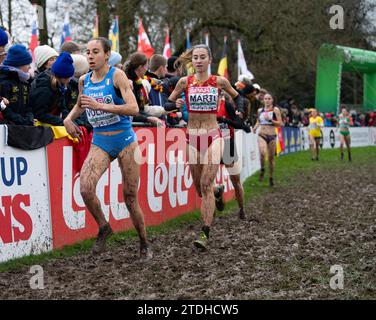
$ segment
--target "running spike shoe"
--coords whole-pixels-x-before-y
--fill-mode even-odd
[[[99,232],[96,240],[92,248],[92,252],[96,255],[102,253],[105,249],[106,245],[106,241],[113,233],[113,232],[109,224],[108,224],[103,227],[99,229]]]
[[[220,186],[217,186],[215,191],[214,193],[215,199],[215,203],[217,210],[221,212],[224,211],[225,207],[225,205],[223,197],[224,191],[224,186],[222,185],[218,185]]]
[[[195,247],[199,248],[197,249],[207,250],[208,240],[208,239],[204,232],[202,231],[200,234],[199,239],[195,240],[194,243]]]

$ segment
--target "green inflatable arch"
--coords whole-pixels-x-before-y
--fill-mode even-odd
[[[322,112],[332,112],[336,113],[339,111],[341,92],[341,86],[342,72],[350,72],[363,74],[364,82],[364,89],[363,106],[364,110],[370,110],[375,109],[376,105],[376,52],[339,46],[325,44],[320,47],[318,58],[317,74],[316,85],[316,108]]]

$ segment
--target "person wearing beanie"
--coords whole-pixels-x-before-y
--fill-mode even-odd
[[[32,59],[31,55],[23,45],[16,44],[10,47],[7,55],[2,65],[0,65],[0,97],[6,98],[9,102],[6,108],[1,111],[4,121],[9,124],[32,126],[34,123],[34,119],[31,107],[29,103],[30,79],[30,74],[28,73]]]
[[[71,56],[73,60],[74,72],[74,78],[79,78],[83,75],[89,72],[89,65],[86,57],[82,55],[72,54]]]
[[[56,61],[56,59],[59,55],[56,50],[47,45],[44,45],[36,47],[34,52],[35,62],[37,69],[35,73],[36,76],[40,73],[46,70],[51,68],[52,64]]]
[[[8,43],[8,36],[6,32],[1,27],[0,29],[0,64],[4,61],[6,56],[6,52],[5,48]]]
[[[250,76],[244,75],[240,75],[237,82],[235,83],[235,87],[238,91],[242,90],[247,86],[252,86],[252,80],[248,77]]]
[[[79,78],[85,74],[89,72],[89,65],[86,57],[82,55],[72,54],[73,63],[74,69],[74,76],[69,83],[69,87],[71,90],[71,97],[69,105],[68,103],[68,108],[69,112],[71,111],[77,102],[79,94]],[[92,127],[88,121],[86,113],[82,113],[74,122],[79,126],[85,126],[90,133],[92,131]]]
[[[60,53],[66,52],[72,54],[80,54],[81,52],[80,46],[76,43],[72,41],[66,41],[68,42],[64,42],[60,50]]]
[[[74,75],[73,59],[69,53],[63,52],[58,57],[49,70],[47,70],[39,74],[35,79],[32,84],[30,96],[30,102],[35,118],[43,124],[43,123],[56,126],[64,126],[63,121],[69,112],[69,105],[71,105],[75,97],[70,86],[71,79]]]
[[[111,55],[109,61],[109,65],[112,67],[116,67],[120,69],[122,69],[122,56],[118,53],[114,51],[111,51]]]

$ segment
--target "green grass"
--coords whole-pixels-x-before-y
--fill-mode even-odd
[[[302,172],[307,173],[322,169],[342,168],[357,166],[368,165],[376,160],[376,148],[371,147],[353,149],[353,163],[348,163],[347,161],[341,162],[339,159],[339,150],[326,150],[321,153],[320,162],[311,161],[309,152],[302,152],[278,158],[276,162],[275,181],[277,187],[286,187],[293,184],[299,177]],[[69,257],[91,251],[90,250],[95,239],[90,239],[74,245],[64,247],[63,249],[41,254],[36,256],[27,256],[0,264],[0,272],[5,272],[33,265],[42,264],[53,259],[59,259]],[[176,230],[187,224],[200,220],[200,212],[197,210],[165,222],[159,226],[147,227],[149,237],[167,233],[171,231]],[[267,179],[262,183],[258,183],[258,174],[256,174],[246,180],[244,184],[245,198],[246,203],[268,193],[273,191],[268,186]],[[128,231],[116,234],[109,241],[109,247],[113,246],[121,242],[137,238],[137,232],[133,229]],[[226,211],[219,214],[222,216],[232,213],[237,204],[235,199],[226,204]]]

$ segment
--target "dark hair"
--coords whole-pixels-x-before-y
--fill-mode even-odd
[[[126,74],[129,79],[132,80],[133,84],[133,91],[136,98],[137,103],[141,111],[142,111],[144,107],[148,102],[144,101],[142,92],[143,86],[142,82],[136,81],[138,77],[135,71],[139,66],[144,66],[147,62],[147,58],[145,54],[140,52],[136,52],[132,54],[131,54],[123,66],[123,70]]]
[[[111,44],[109,40],[103,37],[96,37],[91,39],[90,38],[89,42],[94,41],[98,41],[100,42],[105,53],[111,52]]]
[[[174,65],[176,61],[179,58],[175,56],[173,56],[169,58],[167,64],[168,64],[167,69],[169,73],[172,73],[176,71],[176,69]]]
[[[123,67],[123,71],[125,72],[129,79],[134,80],[132,81],[137,80],[137,76],[135,72],[136,69],[141,66],[145,65],[147,62],[147,58],[145,54],[140,52],[134,52],[136,53],[131,54],[128,59],[125,63]]]

